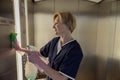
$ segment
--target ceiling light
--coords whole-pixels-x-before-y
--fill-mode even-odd
[[[98,3],[104,0],[87,0],[93,2]]]
[[[39,2],[44,1],[46,0],[31,0],[34,2]]]

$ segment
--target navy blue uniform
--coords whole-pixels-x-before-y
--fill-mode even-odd
[[[43,47],[40,49],[40,52],[42,56],[47,57],[48,57],[49,60],[49,64],[48,65],[52,68],[60,72],[61,73],[65,74],[66,75],[70,77],[68,77],[69,79],[67,80],[72,80],[73,77],[73,80],[76,76],[79,66],[83,56],[82,51],[80,47],[80,46],[76,40],[73,41],[61,47],[61,49],[59,53],[57,55],[57,48],[58,42],[60,38],[61,37],[57,37],[53,39],[49,42]],[[53,80],[49,77],[47,77],[47,80]]]

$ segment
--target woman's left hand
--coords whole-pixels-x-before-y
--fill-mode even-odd
[[[29,61],[34,64],[38,64],[42,62],[41,61],[39,54],[35,51],[30,51],[28,54]]]
[[[46,64],[42,57],[38,54],[40,53],[36,51],[30,51],[28,54],[29,61],[35,65],[40,71],[40,72],[44,72],[43,68],[44,66],[44,64]]]

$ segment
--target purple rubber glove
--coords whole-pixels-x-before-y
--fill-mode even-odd
[[[35,51],[30,51],[32,52],[28,53],[28,57],[30,62],[33,63],[42,73],[44,70],[44,65],[45,67],[48,63],[45,59],[44,57],[43,59],[43,57],[39,55],[39,53]]]

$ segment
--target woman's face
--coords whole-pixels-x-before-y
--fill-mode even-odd
[[[63,28],[64,24],[60,22],[59,17],[57,16],[54,21],[54,23],[53,27],[56,33],[56,35],[61,35],[63,32]]]

